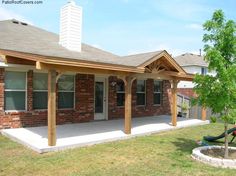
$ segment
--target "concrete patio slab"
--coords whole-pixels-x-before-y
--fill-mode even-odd
[[[47,134],[47,126],[39,127],[26,128],[10,129],[6,129],[0,131],[5,136],[30,148],[37,152],[42,153],[53,151],[57,151],[72,148],[85,146],[112,141],[119,140],[127,139],[132,137],[144,135],[181,128],[198,125],[202,125],[210,123],[208,121],[202,121],[198,119],[194,119],[178,118],[177,128],[170,125],[171,117],[169,116],[157,116],[153,117],[132,118],[132,135],[127,135],[123,132],[124,124],[124,119],[104,121],[97,121],[86,123],[73,124],[59,125],[57,127],[57,142],[56,146],[48,147]]]

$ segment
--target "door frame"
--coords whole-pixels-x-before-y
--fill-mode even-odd
[[[95,74],[94,85],[94,119],[96,122],[95,116],[96,118],[95,107],[95,97],[96,99],[95,95],[96,91],[95,88],[96,90],[95,84],[96,86],[96,81],[104,81],[104,89],[105,93],[104,91],[105,99],[104,114],[105,118],[101,120],[108,120],[108,88],[109,90],[108,81],[108,76],[99,76],[101,75],[97,76]]]

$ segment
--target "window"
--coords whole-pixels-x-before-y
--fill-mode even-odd
[[[63,75],[59,78],[58,83],[58,107],[59,109],[74,108],[74,86],[74,76],[72,75]]]
[[[125,96],[125,91],[124,82],[122,81],[118,81],[116,86],[117,96],[117,106],[124,106]]]
[[[206,75],[208,71],[209,70],[205,67],[202,67],[201,69],[201,73],[202,75]]]
[[[145,80],[137,80],[137,89],[136,94],[137,98],[136,103],[138,105],[145,105],[146,101],[146,84]]]
[[[48,77],[47,73],[34,73],[33,76],[33,109],[47,109],[48,93]]]
[[[6,70],[5,77],[5,96],[4,100],[5,110],[26,110],[26,72],[7,71]]]
[[[160,105],[161,104],[162,96],[162,81],[156,80],[154,80],[154,94],[153,99],[154,97],[153,102],[155,105]]]

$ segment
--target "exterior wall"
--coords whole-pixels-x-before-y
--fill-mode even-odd
[[[201,68],[203,67],[199,66],[182,66],[184,70],[188,73],[195,74],[201,74]],[[195,85],[191,82],[187,81],[180,81],[178,85],[178,88],[193,88],[194,86]],[[207,72],[208,75],[212,75],[214,76],[216,74],[213,70],[212,72]]]
[[[192,82],[188,81],[180,81],[178,85],[178,93],[185,96],[190,97],[194,97],[195,95],[194,91],[193,90],[194,84]],[[201,74],[201,68],[203,67],[195,66],[186,66],[188,67],[183,67],[184,69],[187,73],[196,74]]]
[[[184,69],[187,73],[196,74],[201,74],[201,67],[197,66],[186,66],[188,67],[183,67]],[[193,88],[194,86],[194,84],[192,82],[188,81],[180,81],[178,85],[178,88]]]
[[[33,71],[28,71],[27,76],[27,111],[16,112],[5,112],[4,109],[4,68],[0,68],[0,129],[5,128],[31,127],[36,126],[40,126],[47,125],[47,110],[33,110]],[[94,75],[87,75],[77,74],[76,76],[75,87],[76,91],[75,92],[75,109],[61,110],[57,110],[57,124],[73,123],[86,122],[93,120],[94,118]]]
[[[194,92],[192,88],[178,88],[178,93],[185,96],[190,97],[196,97],[197,96],[195,92]]]
[[[4,111],[4,76],[5,72],[4,68],[0,68],[0,129],[7,128],[30,127],[47,125],[47,110],[33,110],[33,71],[31,70],[27,72],[27,111]],[[75,79],[75,108],[73,109],[57,110],[57,118],[56,116],[57,125],[61,124],[72,123],[88,122],[94,120],[94,75],[76,74]],[[132,88],[132,117],[149,116],[167,114],[171,114],[170,102],[171,100],[170,85],[169,81],[163,81],[163,97],[161,105],[153,105],[153,80],[149,78],[146,82],[146,97],[147,101],[145,106],[136,106],[136,81],[134,81]],[[110,82],[117,81],[117,77],[109,77],[108,108],[108,115],[109,119],[124,118],[124,107],[116,107],[116,87]]]
[[[162,104],[160,105],[154,105],[153,102],[153,82],[155,82],[151,79],[147,79],[146,84],[146,105],[142,106],[136,106],[136,81],[133,82],[132,89],[132,117],[151,116],[158,115],[162,115],[166,114],[167,115],[171,114],[170,101],[171,101],[170,96],[170,90],[171,86],[169,82],[170,81],[163,81],[163,95]],[[117,77],[109,77],[109,102],[108,106],[109,108],[108,115],[109,119],[125,118],[124,117],[124,113],[125,109],[123,105],[122,107],[117,106],[116,93],[116,86],[112,86],[112,82],[116,82],[118,80]]]

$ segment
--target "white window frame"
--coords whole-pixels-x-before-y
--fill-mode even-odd
[[[74,89],[69,91],[68,89],[68,91],[64,90],[59,90],[59,87],[58,89],[57,93],[58,91],[58,97],[60,92],[62,93],[65,92],[69,92],[67,93],[72,92],[74,93],[73,100],[73,107],[71,108],[59,108],[59,102],[58,100],[57,107],[58,105],[57,109],[60,110],[71,110],[75,109],[75,101],[76,103],[75,96],[75,92],[76,86],[75,88],[76,84],[76,75],[74,74],[64,74],[64,76],[73,76],[74,78],[74,82],[73,80],[74,86],[73,85]],[[58,80],[59,82],[60,77]]]
[[[207,75],[208,71],[208,68],[206,67],[201,67],[201,75]]]
[[[5,72],[21,72],[25,73],[26,78],[25,79],[25,90],[13,89],[8,89],[4,88],[4,95],[6,91],[7,92],[25,92],[25,109],[23,110],[5,110],[5,104],[4,107],[4,112],[25,112],[27,111],[28,103],[27,104],[28,96],[28,91],[27,93],[28,87],[27,88],[28,83],[27,85],[28,79],[28,71],[22,70],[16,70],[10,69],[6,69]],[[4,85],[5,83],[5,77],[4,79]],[[4,103],[5,101],[5,95],[4,97]]]
[[[141,80],[139,81],[144,81],[144,85],[145,83],[144,88],[145,89],[144,92],[138,91],[137,90],[138,85],[138,81],[137,79],[136,90],[136,98],[138,93],[139,94],[143,93],[145,95],[144,98],[144,104],[142,105],[138,105],[137,102],[137,97],[136,100],[136,106],[146,106],[146,80]]]
[[[154,99],[153,100],[153,105],[158,106],[162,104],[162,100],[163,87],[163,81],[161,80],[154,80],[153,87],[155,87],[155,82],[160,82],[161,86],[161,89],[162,91],[158,92],[154,90],[156,89],[154,89],[153,94],[160,94],[160,104],[155,104]]]
[[[34,107],[33,101],[32,104],[33,104],[33,107],[32,106],[33,110],[35,110],[35,111],[44,111],[47,110],[47,108],[46,109],[36,109]],[[35,90],[33,89],[33,94],[34,92],[48,92],[48,89],[47,90]],[[46,74],[48,76],[48,73],[47,72],[33,72],[33,75],[34,73],[37,73],[37,74]],[[33,76],[33,81],[34,81],[34,76]],[[48,87],[48,83],[47,83],[47,87]],[[35,98],[33,97],[33,98]],[[33,87],[32,87],[33,88]]]
[[[117,91],[116,89],[116,94],[120,94],[124,94],[125,97],[125,84],[124,86],[124,91]],[[124,101],[124,105],[119,105],[121,106],[117,105],[117,107],[124,107],[125,106],[125,102]],[[119,82],[123,82],[121,83],[126,84],[122,81]],[[116,95],[116,96],[117,96],[118,95]],[[118,99],[117,98],[117,100],[118,100]],[[117,104],[117,101],[116,102]]]

